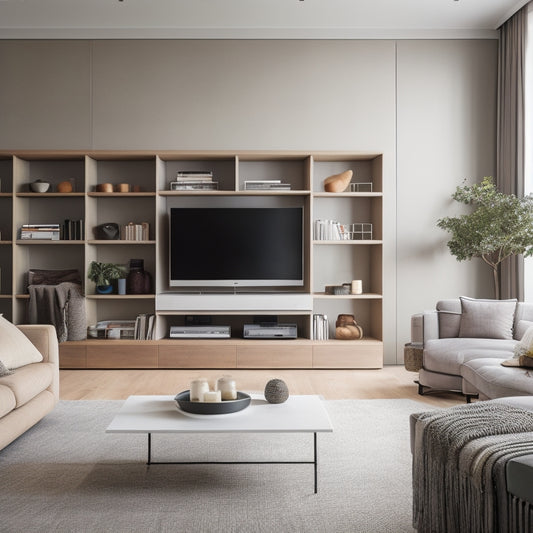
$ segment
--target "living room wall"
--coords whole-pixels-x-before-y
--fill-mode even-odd
[[[3,75],[0,87],[0,149],[124,149],[333,150],[376,151],[384,153],[384,323],[385,363],[402,363],[402,345],[409,340],[409,314],[432,307],[438,298],[464,295],[491,297],[490,280],[481,263],[456,263],[445,247],[446,236],[434,226],[437,219],[451,212],[450,195],[463,178],[474,180],[494,172],[497,40],[424,41],[276,40],[90,40],[0,41],[0,68]]]

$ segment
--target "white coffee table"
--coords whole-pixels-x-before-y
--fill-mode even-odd
[[[183,412],[177,405],[173,396],[130,396],[107,428],[107,433],[148,433],[148,465],[157,464],[314,464],[314,492],[317,493],[318,470],[317,453],[317,432],[332,432],[333,428],[327,412],[320,397],[315,395],[291,395],[286,402],[281,404],[269,404],[261,394],[252,394],[252,400],[249,407],[236,413],[220,415],[200,415]],[[257,461],[155,462],[151,460],[151,433],[313,433],[314,461]]]

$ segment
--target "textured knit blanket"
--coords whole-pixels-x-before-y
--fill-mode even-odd
[[[533,412],[495,401],[459,406],[417,415],[413,460],[413,524],[419,533],[502,533],[509,532],[505,470],[507,462],[511,458],[533,453]]]
[[[64,282],[57,285],[29,285],[30,300],[29,305],[29,319],[30,323],[50,324],[55,326],[59,343],[69,340],[81,340],[86,338],[86,325],[85,304],[80,285],[69,282]]]

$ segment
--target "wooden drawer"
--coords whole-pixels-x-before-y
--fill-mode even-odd
[[[218,343],[211,345],[207,343],[200,344],[178,345],[160,345],[158,364],[159,368],[236,368],[236,349],[235,345],[226,343]]]
[[[86,345],[74,345],[66,343],[61,343],[59,346],[59,365],[61,369],[72,369],[87,368],[87,351]]]
[[[237,346],[237,368],[312,368],[312,346],[293,343],[285,343],[281,341],[273,341],[273,343],[267,343],[259,341],[255,345],[253,340],[249,344]]]
[[[359,369],[370,368],[374,369],[383,367],[383,347],[381,342],[367,342],[363,341],[347,342],[343,345],[343,341],[338,341],[334,344],[318,344],[313,346],[313,368],[354,368]]]
[[[129,344],[120,343],[114,344],[112,340],[104,345],[100,344],[87,346],[87,368],[114,368],[118,369],[139,368],[157,368],[158,348],[156,344],[146,345],[148,344],[141,345]]]

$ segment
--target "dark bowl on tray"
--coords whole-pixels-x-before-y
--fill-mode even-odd
[[[174,397],[180,409],[187,412],[197,414],[226,414],[240,411],[246,408],[251,403],[251,398],[248,394],[238,391],[236,400],[224,400],[221,402],[190,402],[190,391],[186,390],[179,393]]]

